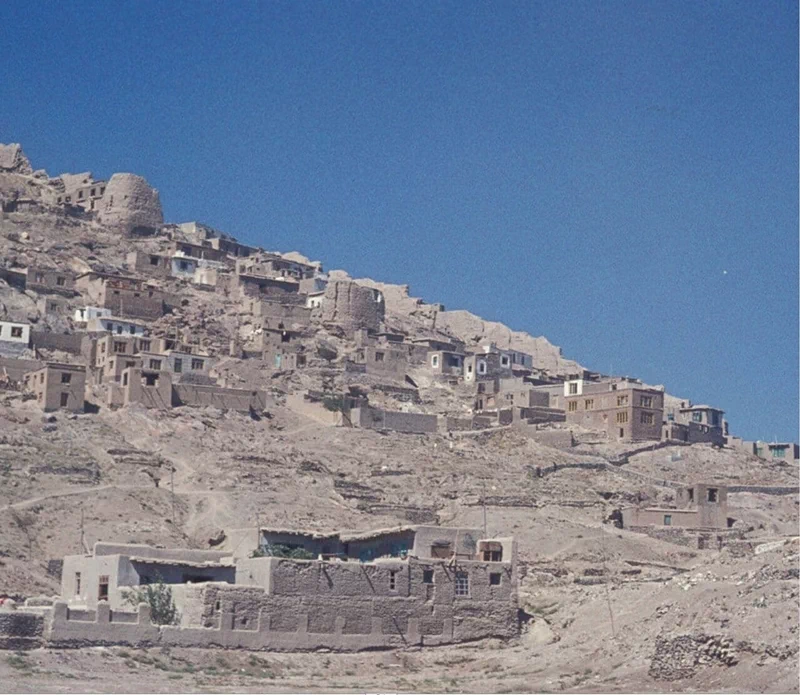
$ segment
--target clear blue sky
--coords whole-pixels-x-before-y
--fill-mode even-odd
[[[547,337],[585,366],[665,384],[671,393],[725,408],[733,432],[751,438],[798,439],[798,4],[789,1],[541,2],[25,2],[0,2],[3,75],[0,104],[0,141],[21,141],[34,164],[51,172],[92,170],[98,177],[125,170],[143,174],[160,190],[167,221],[202,220],[243,240],[275,250],[296,250],[350,274],[411,285],[413,294]]]

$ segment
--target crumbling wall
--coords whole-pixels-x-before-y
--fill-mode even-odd
[[[115,173],[109,181],[98,209],[98,219],[103,225],[124,235],[155,233],[163,224],[163,214],[158,191],[150,186],[143,177],[128,173]]]
[[[83,342],[85,334],[81,333],[69,334],[61,334],[49,331],[31,331],[31,342],[33,347],[37,349],[57,350],[78,355],[82,354]]]
[[[231,410],[247,412],[251,409],[259,411],[265,410],[268,406],[266,392],[259,390],[236,389],[183,383],[173,384],[173,389],[179,405],[195,406],[200,407],[210,406],[225,410]]]
[[[357,408],[350,411],[350,418],[353,426],[371,429],[388,430],[406,433],[436,433],[438,426],[438,417],[434,415],[383,410],[367,406],[361,408]]]
[[[364,328],[375,331],[379,330],[385,316],[385,306],[381,296],[376,290],[361,286],[350,280],[339,279],[330,281],[326,288],[324,301],[319,311],[322,322],[336,324],[348,331],[353,331]]]
[[[693,635],[687,634],[674,637],[661,636],[657,640],[648,675],[657,680],[675,681],[693,677],[700,666],[715,664],[731,666],[739,662],[732,638],[716,635],[701,634]]]

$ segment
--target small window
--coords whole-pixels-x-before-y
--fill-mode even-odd
[[[389,587],[390,591],[395,591],[397,583],[397,571],[390,571],[389,578]]]
[[[23,330],[22,327],[16,326],[12,326],[11,329],[11,337],[16,338],[21,338],[23,334]]]
[[[150,255],[150,265],[153,266],[158,266],[159,262],[159,257],[154,255]]]
[[[60,396],[60,407],[66,407],[68,406],[69,394],[67,393],[61,393]]]
[[[114,341],[113,348],[113,353],[126,353],[127,349],[127,344],[123,341]]]
[[[376,351],[375,354],[375,362],[383,362],[386,355],[382,352]]]
[[[122,384],[123,386],[127,386],[128,384],[128,374],[126,371],[124,374],[123,372]]]
[[[641,396],[640,401],[640,405],[643,407],[650,408],[652,407],[653,399],[651,396]]]
[[[668,514],[664,514],[663,524],[666,526],[671,526],[672,520],[672,516]]]
[[[61,383],[63,384],[67,384],[71,383],[71,374],[67,372],[62,372],[61,375]]]
[[[688,498],[690,502],[694,502],[694,489],[692,488],[688,488],[687,490],[688,494]]]
[[[501,584],[501,580],[502,576],[501,573],[490,573],[489,578],[489,584],[493,586],[497,586]]]
[[[468,572],[462,571],[457,571],[455,574],[455,596],[469,596],[469,577]]]
[[[107,602],[109,595],[109,576],[105,575],[100,575],[98,582],[98,601],[106,600]]]
[[[79,597],[81,590],[81,573],[76,571],[75,576],[75,595]]]
[[[654,424],[654,413],[650,412],[642,412],[640,419],[642,424],[650,425]]]
[[[707,493],[707,498],[708,502],[714,503],[718,502],[718,489],[714,488],[708,488]]]
[[[481,374],[486,374],[487,370],[487,366],[485,361],[479,361],[478,364],[478,373]]]
[[[576,412],[578,408],[578,402],[574,400],[568,403],[568,412]]]
[[[622,395],[617,397],[617,406],[623,406],[627,405],[628,401],[628,396],[626,395]]]
[[[616,412],[616,422],[619,424],[623,424],[628,422],[628,412],[626,411]]]
[[[204,366],[204,360],[196,358],[192,358],[191,363],[191,370],[203,370]]]
[[[79,190],[78,193],[78,199],[83,199],[84,195],[84,191],[83,190]]]
[[[141,351],[146,351],[144,352],[150,351],[151,345],[151,344],[150,340],[140,340],[139,345],[140,352]]]
[[[692,413],[692,421],[695,422],[702,422],[703,420],[703,416],[702,412],[698,411]]]
[[[174,361],[174,370],[177,374],[182,372],[182,359],[176,358]]]
[[[221,610],[221,602],[218,598],[215,602],[214,607],[214,611],[216,612],[220,612]]]
[[[593,399],[586,399],[585,402],[585,410],[592,410],[594,407],[594,403]]]
[[[625,434],[624,433],[624,428],[620,428],[619,431],[619,438],[624,438]]]
[[[424,569],[423,572],[423,584],[434,584],[434,571],[431,569]]]
[[[508,366],[509,364],[509,359],[507,356],[503,355],[501,358],[501,362],[502,366]]]
[[[150,359],[149,362],[149,368],[153,370],[160,370],[161,368],[161,360],[157,359]]]
[[[57,286],[65,286],[66,282],[66,278],[62,276],[57,276],[56,281]]]
[[[92,188],[90,192],[91,197],[96,195],[96,188]]]
[[[568,395],[577,395],[578,393],[578,384],[576,383],[570,383],[569,386]]]
[[[439,363],[439,356],[437,355],[433,355],[431,361],[432,366],[434,367],[438,367]]]

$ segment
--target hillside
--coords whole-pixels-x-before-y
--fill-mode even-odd
[[[251,692],[267,688],[320,689],[314,673],[326,669],[344,689],[646,691],[666,689],[797,691],[798,525],[797,465],[760,459],[739,449],[698,444],[639,451],[642,446],[598,439],[575,427],[576,446],[556,448],[537,440],[540,429],[500,426],[478,431],[436,431],[420,434],[327,426],[292,407],[290,396],[307,391],[364,395],[377,407],[418,414],[468,413],[472,403],[463,386],[436,379],[420,363],[389,375],[351,369],[348,359],[358,352],[354,330],[318,318],[279,327],[299,334],[307,361],[304,368],[279,368],[265,359],[241,359],[232,346],[252,345],[267,323],[243,310],[240,298],[168,275],[154,283],[167,296],[169,311],[148,323],[149,336],[179,339],[215,361],[211,375],[224,387],[264,391],[267,408],[242,412],[209,406],[151,410],[138,403],[109,408],[103,383],[87,388],[87,413],[43,412],[34,398],[20,389],[0,389],[0,592],[19,598],[58,593],[57,560],[101,540],[193,548],[230,547],[229,531],[258,525],[315,530],[364,530],[416,523],[486,527],[489,534],[516,536],[522,573],[520,595],[525,621],[521,638],[513,644],[482,644],[395,654],[305,655],[301,665],[288,654],[266,658],[276,682],[265,683],[262,669],[245,676],[243,655],[232,654],[226,686]],[[0,256],[4,270],[51,268],[136,275],[128,259],[132,251],[161,256],[176,239],[189,239],[182,227],[155,222],[157,195],[131,195],[140,207],[94,215],[57,204],[58,184],[30,166],[20,149],[0,147]],[[606,523],[615,510],[632,505],[668,505],[676,498],[667,482],[689,486],[697,482],[791,489],[730,492],[728,512],[752,546],[781,541],[760,554],[684,547]],[[381,331],[419,339],[456,340],[470,348],[489,342],[531,355],[535,369],[561,379],[584,369],[547,341],[461,311],[448,311],[409,296],[409,288],[360,278],[354,284],[380,291],[386,306]],[[49,310],[44,294],[14,286],[0,278],[0,321],[30,322],[36,330],[71,335],[82,332],[72,316],[86,301],[76,292],[57,313]],[[47,651],[28,656],[32,675],[25,688],[45,688],[56,673],[68,673],[86,688],[125,689],[116,680],[134,671],[120,650],[110,650],[98,682],[91,683],[88,650],[57,657]],[[146,690],[220,685],[219,674],[192,675],[166,684],[164,672],[135,666],[137,681]],[[164,657],[177,670],[179,657],[202,673],[203,656],[186,649]],[[79,362],[81,357],[56,350],[32,350],[25,358]],[[350,281],[344,271],[330,271],[330,283]],[[544,431],[567,432],[559,423],[545,426]],[[403,663],[403,682],[390,664]],[[14,675],[3,661],[0,679]],[[147,235],[131,231],[155,224]],[[308,263],[296,253],[283,258]]]

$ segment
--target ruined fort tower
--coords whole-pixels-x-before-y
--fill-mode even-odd
[[[127,235],[141,235],[152,234],[163,225],[163,215],[158,191],[150,186],[143,177],[128,173],[115,173],[108,182],[103,198],[98,210],[98,219],[103,225]]]

